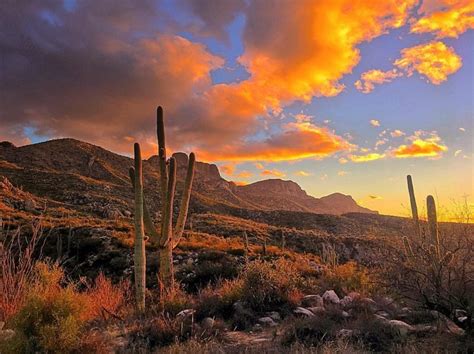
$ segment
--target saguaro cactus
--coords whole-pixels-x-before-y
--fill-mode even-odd
[[[420,226],[419,222],[418,211],[416,201],[413,184],[411,175],[407,175],[407,181],[409,194],[410,198],[410,202],[412,214],[412,216],[415,226],[417,234],[420,235]]]
[[[172,156],[167,162],[166,154],[163,112],[162,107],[157,107],[157,133],[159,153],[160,187],[162,206],[162,212],[161,229],[159,233],[155,227],[149,213],[144,201],[143,194],[141,199],[142,207],[142,218],[146,231],[157,245],[159,249],[159,277],[160,285],[163,291],[168,292],[174,289],[173,258],[172,253],[173,249],[177,246],[182,236],[186,222],[194,174],[195,156],[193,152],[189,156],[187,170],[180,208],[175,228],[173,228],[173,209],[176,185],[176,174],[177,168],[175,159]],[[130,169],[130,176],[137,200],[137,185],[136,180],[137,176],[136,170]]]
[[[135,292],[137,308],[140,313],[144,313],[145,307],[146,271],[146,262],[144,228],[144,212],[142,167],[142,163],[140,147],[138,143],[135,143],[134,148],[134,156],[135,160],[134,177],[131,182],[134,184],[135,206],[134,220],[135,228],[134,257]]]
[[[435,202],[433,196],[429,195],[427,198],[427,207],[428,225],[430,236],[430,240],[432,245],[434,245],[435,251],[439,260],[441,256],[440,249],[440,243],[438,230],[437,215]]]

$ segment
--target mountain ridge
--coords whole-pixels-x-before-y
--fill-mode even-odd
[[[132,164],[132,158],[114,153],[99,146],[71,138],[49,140],[44,142],[17,147],[7,142],[0,142],[0,159],[8,163],[0,164],[0,173],[6,174],[31,188],[35,187],[29,177],[21,174],[31,174],[33,170],[42,171],[44,182],[37,181],[41,190],[41,183],[48,183],[48,174],[59,173],[71,174],[71,177],[91,178],[110,185],[121,186],[122,190],[115,188],[116,194],[121,194],[122,198],[128,198],[125,188],[129,188],[128,169]],[[296,182],[290,180],[272,179],[263,180],[242,186],[236,185],[233,181],[228,181],[221,176],[217,165],[197,161],[195,167],[195,197],[200,201],[207,198],[206,204],[214,202],[229,204],[236,207],[248,209],[300,211],[321,214],[329,214],[340,215],[353,212],[368,213],[372,214],[377,212],[361,207],[349,196],[338,192],[319,198],[308,195]],[[151,184],[159,175],[156,160],[158,156],[154,155],[144,161],[145,180],[146,184]],[[178,163],[178,178],[183,178],[187,164],[188,156],[180,151],[173,154]],[[21,170],[12,169],[11,163]],[[48,190],[43,189],[43,193],[48,194]],[[83,188],[88,189],[86,184]]]

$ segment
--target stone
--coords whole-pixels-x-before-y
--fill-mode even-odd
[[[314,306],[316,307],[312,307],[306,308],[316,315],[325,313],[326,310],[325,309],[323,306]]]
[[[267,312],[266,315],[267,316],[271,318],[272,320],[277,321],[277,322],[281,320],[281,317],[279,313],[275,311],[270,311],[272,312]]]
[[[178,318],[184,318],[192,316],[195,312],[195,310],[191,309],[186,309],[181,311],[175,316]]]
[[[256,321],[263,327],[273,327],[277,326],[277,323],[270,317],[263,317],[261,318],[260,318]]]
[[[379,311],[378,310],[377,315],[385,318],[388,319],[390,316],[387,312],[383,311]]]
[[[322,297],[325,303],[339,304],[340,302],[340,300],[338,296],[334,291],[335,290],[329,290],[325,292]]]
[[[361,300],[360,298],[360,303],[364,305],[372,312],[376,312],[379,308],[379,307],[375,301],[373,299],[369,298],[362,298]]]
[[[308,309],[302,307],[298,307],[292,312],[297,315],[302,315],[306,317],[313,317],[314,315],[314,313]]]
[[[263,329],[261,325],[260,324],[256,324],[252,327],[252,331],[255,332],[261,332]]]
[[[302,305],[305,307],[315,307],[324,306],[324,302],[322,297],[319,295],[307,295],[303,297],[302,301]]]
[[[0,321],[0,330],[2,330],[5,324],[5,322],[4,321]]]
[[[402,321],[396,320],[392,320],[388,321],[388,323],[393,330],[402,338],[406,337],[409,333],[416,331],[414,327]]]
[[[36,203],[31,199],[26,199],[24,202],[24,210],[27,211],[32,211],[36,210]]]
[[[214,319],[210,317],[206,317],[201,321],[201,325],[203,329],[207,330],[211,330],[214,327],[215,321]]]
[[[351,296],[347,295],[340,300],[340,305],[346,308],[350,306],[354,300]]]
[[[350,314],[348,312],[344,311],[343,310],[341,314],[343,318],[349,318],[350,316]]]

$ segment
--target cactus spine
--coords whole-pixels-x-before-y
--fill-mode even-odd
[[[407,181],[409,194],[410,198],[410,202],[412,214],[412,217],[415,225],[416,231],[417,234],[420,235],[420,226],[419,222],[418,211],[416,201],[413,184],[411,175],[407,175]]]
[[[134,183],[135,207],[134,219],[135,229],[134,256],[135,291],[137,308],[139,313],[143,313],[145,310],[146,268],[145,240],[144,235],[144,219],[143,182],[142,163],[140,147],[138,143],[135,143],[134,148],[134,155],[135,163],[133,183]]]
[[[172,157],[167,161],[166,157],[165,134],[164,128],[163,109],[159,106],[157,109],[157,130],[160,178],[160,188],[162,204],[162,213],[161,228],[160,232],[155,228],[149,212],[144,202],[143,193],[143,185],[137,182],[138,174],[141,179],[141,173],[137,174],[137,162],[135,169],[130,169],[130,176],[135,193],[135,199],[137,200],[138,189],[140,184],[142,190],[141,197],[141,207],[142,233],[144,227],[158,247],[159,251],[159,279],[161,289],[166,292],[170,292],[174,290],[173,258],[172,253],[173,249],[178,245],[184,231],[188,210],[194,174],[195,157],[194,153],[190,153],[182,198],[175,228],[173,228],[173,209],[176,185],[176,174],[177,168],[175,159]],[[136,230],[141,226],[136,224]]]

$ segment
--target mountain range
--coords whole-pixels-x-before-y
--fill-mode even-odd
[[[87,202],[77,194],[83,193],[85,198],[98,199],[108,198],[114,204],[124,205],[131,196],[129,190],[128,169],[133,163],[131,158],[113,153],[102,148],[82,141],[66,138],[18,147],[8,142],[0,142],[0,174],[4,175],[18,185],[25,187],[28,191],[61,202]],[[296,183],[288,180],[274,179],[264,180],[242,186],[222,178],[216,165],[197,161],[192,206],[196,207],[203,206],[224,206],[244,209],[269,211],[276,210],[297,211],[314,213],[339,215],[347,213],[378,213],[358,205],[351,196],[338,193],[333,193],[321,198],[316,198],[309,195]],[[157,197],[155,180],[159,177],[157,156],[153,156],[144,162],[145,183],[151,191],[150,198]],[[183,179],[187,163],[187,155],[179,152],[174,154],[178,167],[178,179]]]

